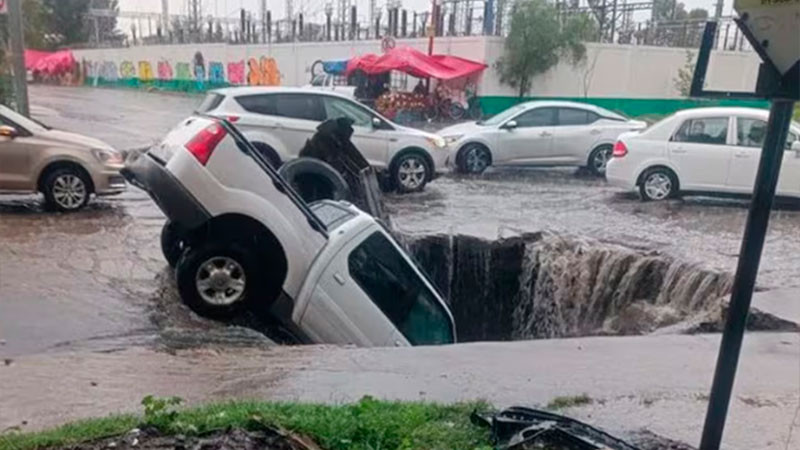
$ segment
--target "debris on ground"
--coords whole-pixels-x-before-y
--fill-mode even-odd
[[[471,417],[472,423],[490,428],[492,441],[497,449],[518,450],[540,449],[553,450],[642,450],[601,430],[571,418],[545,411],[524,407],[511,407],[492,415],[482,415],[474,412]]]
[[[212,450],[321,450],[309,437],[295,434],[278,428],[261,426],[259,431],[249,431],[238,428],[230,428],[210,432],[195,436],[178,434],[170,435],[164,434],[154,428],[135,429],[124,435],[83,443],[60,447],[59,450],[98,450],[102,449],[133,450],[193,449]]]

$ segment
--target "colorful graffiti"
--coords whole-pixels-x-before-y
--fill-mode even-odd
[[[123,61],[119,67],[119,74],[121,78],[125,79],[136,78],[136,69],[133,63],[129,61]]]
[[[238,62],[229,62],[227,66],[227,75],[228,83],[235,85],[240,85],[245,83],[245,64],[243,60]]]
[[[143,81],[167,90],[200,91],[220,86],[234,85],[278,86],[281,82],[281,74],[275,58],[265,56],[230,62],[214,61],[207,62],[202,52],[196,51],[190,61],[171,61],[163,58],[155,62],[141,60],[136,63],[126,60],[117,63],[113,61],[85,61],[77,79],[94,85],[114,83],[132,87],[138,87]]]
[[[176,68],[175,79],[178,80],[191,80],[192,78],[189,64],[184,62],[180,62],[176,64],[175,70]]]
[[[219,85],[225,83],[225,73],[224,66],[219,62],[209,62],[208,69],[208,82],[214,84]]]
[[[274,58],[268,57],[261,57],[259,61],[254,58],[250,58],[248,61],[248,85],[272,86],[276,86],[280,85],[280,71],[278,70],[278,66]]]
[[[139,80],[145,82],[153,80],[154,78],[152,67],[149,61],[139,61],[138,66],[138,71],[139,75],[138,76]]]
[[[159,80],[173,80],[173,72],[171,64],[167,60],[159,61],[157,65],[158,77]]]

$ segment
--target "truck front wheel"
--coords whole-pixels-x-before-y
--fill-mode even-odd
[[[204,243],[185,251],[178,262],[176,270],[178,291],[183,302],[191,309],[202,316],[215,319],[226,319],[243,310],[266,291],[265,281],[267,277],[263,276],[264,268],[259,266],[252,253],[237,243]]]

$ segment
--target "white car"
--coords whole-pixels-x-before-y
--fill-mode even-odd
[[[332,92],[303,88],[261,87],[238,87],[210,91],[198,110],[199,112],[225,118],[234,123],[253,144],[266,155],[275,167],[288,160],[296,158],[305,143],[315,132],[318,125],[325,120],[343,117],[352,119],[354,131],[351,141],[379,174],[388,176],[391,186],[401,192],[419,191],[439,173],[446,170],[448,153],[445,140],[437,135],[397,125],[365,106],[345,96]]]
[[[643,200],[662,200],[673,197],[680,193],[711,193],[741,195],[752,194],[769,113],[761,109],[730,107],[686,109],[666,118],[642,132],[623,134],[615,145],[612,159],[607,166],[606,177],[611,184],[630,190],[638,189]],[[800,125],[792,123],[790,129],[776,193],[781,196],[800,197]]]
[[[194,312],[214,318],[225,318],[245,308],[267,311],[282,321],[301,342],[385,346],[445,344],[455,342],[454,320],[442,297],[387,230],[372,217],[347,203],[327,201],[306,204],[247,140],[228,122],[205,116],[187,119],[161,142],[122,170],[131,183],[146,190],[169,219],[162,232],[162,246],[167,262],[174,264],[180,297]]]
[[[481,173],[491,165],[514,165],[585,166],[598,176],[603,173],[614,143],[621,133],[645,128],[646,124],[640,121],[630,120],[616,113],[585,103],[554,101],[531,101],[514,106],[486,120],[461,124],[443,129],[439,133],[451,148],[451,161],[455,163],[456,169],[463,173]]]

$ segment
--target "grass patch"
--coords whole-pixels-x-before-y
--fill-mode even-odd
[[[593,403],[593,399],[586,394],[581,394],[574,396],[561,396],[553,398],[546,406],[546,409],[553,410],[557,410],[585,405]]]
[[[231,426],[248,429],[257,429],[259,423],[274,425],[311,436],[324,449],[437,449],[454,448],[463,449],[490,448],[489,431],[470,424],[469,415],[475,409],[488,409],[487,404],[479,402],[444,405],[416,402],[385,402],[366,397],[357,403],[337,406],[293,403],[237,402],[216,404],[179,411],[170,418],[153,424],[165,433],[202,433]],[[76,422],[56,429],[33,433],[7,433],[0,436],[0,450],[26,450],[69,445],[124,433],[144,422],[143,418],[135,416],[113,416],[106,418]]]

